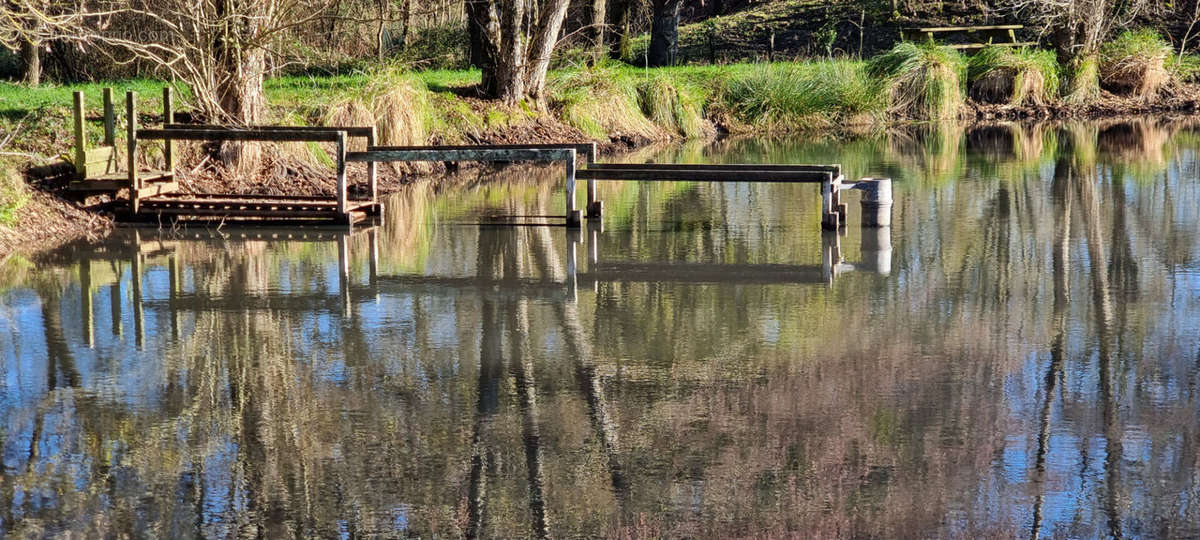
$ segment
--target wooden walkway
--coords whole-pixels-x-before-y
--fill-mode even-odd
[[[182,222],[211,223],[236,222],[264,225],[285,223],[355,225],[380,217],[383,208],[378,199],[377,166],[379,162],[514,162],[519,161],[560,162],[564,165],[565,223],[568,228],[580,228],[585,213],[576,208],[577,179],[587,180],[586,217],[600,220],[604,209],[595,189],[597,181],[668,181],[814,183],[821,185],[821,227],[835,230],[847,224],[847,206],[840,197],[845,189],[863,189],[864,226],[885,226],[890,223],[890,179],[868,179],[846,184],[840,165],[730,164],[597,164],[595,143],[441,146],[377,146],[375,127],[218,126],[174,123],[171,88],[163,89],[163,123],[160,128],[138,129],[137,96],[133,91],[126,94],[125,170],[120,172],[111,89],[104,89],[104,144],[90,151],[87,146],[82,92],[75,92],[75,164],[78,176],[69,189],[85,195],[95,193],[126,194],[129,204],[118,215],[123,222],[157,224]],[[181,194],[175,179],[175,141],[301,142],[330,144],[335,148],[336,184],[334,196],[304,197],[228,194]],[[162,141],[164,169],[144,171],[138,169],[138,151],[145,141]],[[353,200],[349,194],[347,167],[352,163],[367,164],[367,194]],[[348,152],[348,143],[351,138],[363,139],[365,151]],[[872,193],[886,193],[886,200],[871,199]],[[585,168],[577,169],[578,157],[585,157]]]

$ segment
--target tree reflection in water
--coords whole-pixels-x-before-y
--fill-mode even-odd
[[[493,217],[550,215],[562,201],[552,173],[504,172],[495,184],[438,188],[422,184],[392,198],[384,228],[348,235],[305,231],[148,233],[3,263],[0,299],[0,536],[374,536],[563,537],[576,536],[1197,536],[1197,378],[1200,373],[1200,187],[1196,158],[1200,140],[1192,126],[1147,120],[1087,125],[1002,125],[971,132],[939,125],[843,140],[733,140],[630,156],[628,160],[842,162],[850,176],[891,176],[897,181],[894,228],[882,238],[852,226],[842,235],[821,237],[807,187],[737,184],[600,184],[607,213],[603,226],[575,237],[534,217],[499,227]]]

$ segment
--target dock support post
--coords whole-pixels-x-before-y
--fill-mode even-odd
[[[836,206],[837,202],[835,194],[839,188],[835,178],[830,173],[827,180],[823,181],[821,185],[822,198],[821,221],[822,230],[838,230],[840,223],[840,215]]]
[[[893,202],[892,195],[892,180],[888,178],[865,178],[855,184],[855,188],[863,192],[861,200],[862,222],[862,227],[889,227],[891,220],[891,210]]]
[[[128,90],[126,94],[127,124],[127,166],[130,189],[131,209],[133,214],[138,214],[140,210],[140,200],[141,183],[139,178],[136,155],[137,147],[136,131],[137,127],[136,98],[136,92]]]
[[[378,236],[378,231],[373,227],[368,233],[369,265],[369,285],[371,289],[376,295],[378,301],[378,261],[379,257]]]
[[[109,87],[105,87],[102,91],[103,96],[104,118],[104,145],[115,146],[115,129],[116,131],[114,104],[113,99],[113,89]]]
[[[90,349],[95,346],[94,314],[92,294],[91,263],[89,259],[84,258],[79,261],[80,287],[81,295],[80,299],[81,315],[84,337],[87,345]]]
[[[572,301],[577,300],[577,281],[578,277],[577,248],[582,239],[580,229],[568,229],[566,234],[567,250],[566,256],[568,299]]]
[[[172,88],[170,86],[163,87],[163,119],[164,124],[174,124]],[[164,147],[165,169],[168,173],[174,174],[175,166],[174,145],[172,139],[164,139]]]
[[[336,165],[337,169],[337,183],[336,187],[337,207],[337,211],[342,222],[347,224],[351,223],[350,217],[348,209],[347,196],[346,144],[346,133],[340,130],[337,135],[336,147],[337,159]]]
[[[173,253],[169,256],[168,265],[169,299],[168,306],[170,313],[172,336],[175,340],[181,339],[180,322],[180,316],[179,307],[177,303],[181,290],[180,282],[181,278],[180,273],[177,253]]]
[[[343,306],[343,314],[346,318],[350,317],[352,313],[351,309],[350,284],[350,260],[347,240],[349,232],[337,236],[338,263],[339,279],[339,292]]]
[[[586,217],[589,219],[598,219],[602,217],[603,211],[603,203],[597,197],[597,180],[590,177],[587,181],[587,196]],[[586,153],[586,165],[590,167],[596,161],[596,145],[593,141],[588,147]]]
[[[565,163],[566,167],[566,226],[569,228],[578,228],[581,226],[582,218],[581,212],[576,209],[576,162],[575,151],[570,149],[568,158]]]
[[[377,162],[371,160],[367,165],[367,170],[369,186],[370,199],[372,203],[378,203],[377,196],[378,196],[377,183]],[[370,132],[367,137],[367,145],[368,149],[376,145],[377,128],[371,125]]]
[[[113,336],[121,336],[123,332],[121,304],[122,300],[121,286],[122,274],[119,270],[120,267],[118,263],[115,282],[109,287],[112,330]]]
[[[86,169],[87,150],[86,145],[86,137],[84,119],[84,93],[76,90],[73,94],[73,118],[74,122],[75,166],[77,174],[80,180],[83,180]]]
[[[131,282],[133,315],[134,319],[135,345],[139,350],[143,348],[145,340],[144,315],[142,288],[142,274],[143,270],[142,265],[142,254],[139,252],[133,254]],[[136,244],[140,246],[140,235],[135,231]]]

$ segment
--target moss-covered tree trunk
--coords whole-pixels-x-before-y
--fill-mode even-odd
[[[482,70],[481,92],[486,96],[512,104],[529,98],[541,107],[544,103],[544,90],[546,77],[553,51],[558,41],[570,0],[547,0],[537,5],[521,0],[491,0],[467,3],[468,29],[470,34],[472,63]]]
[[[678,31],[680,0],[654,0],[650,41],[647,57],[647,64],[652,67],[669,66],[675,64],[678,50]]]

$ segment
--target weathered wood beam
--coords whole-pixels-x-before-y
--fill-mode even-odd
[[[367,138],[372,137],[375,127],[349,126],[287,126],[265,125],[237,126],[214,124],[192,124],[171,122],[163,125],[163,129],[191,129],[214,130],[245,131],[309,132],[333,132],[342,131],[346,132],[348,137],[358,137]]]
[[[347,155],[347,160],[351,162],[386,162],[399,161],[414,162],[418,161],[433,162],[460,161],[501,162],[514,161],[556,161],[573,159],[575,152],[574,148],[554,149],[541,148],[537,149],[528,148],[518,149],[479,148],[417,148],[395,147],[373,147],[364,152],[352,152]]]
[[[829,182],[833,176],[831,172],[807,171],[783,171],[736,169],[696,170],[684,170],[632,168],[630,169],[604,168],[602,169],[584,169],[577,172],[578,177],[587,179],[630,181],[689,181],[712,182],[758,182],[781,183],[816,183]]]
[[[226,141],[267,142],[337,142],[340,131],[294,130],[217,129],[210,129],[179,128],[175,129],[144,129],[136,131],[136,138],[150,140],[163,140]]]
[[[729,171],[780,171],[803,172],[830,173],[836,176],[841,174],[841,166],[836,164],[824,165],[798,164],[669,164],[647,163],[598,163],[587,166],[591,170],[610,170],[615,169],[636,170],[673,171],[708,171],[712,170]]]

